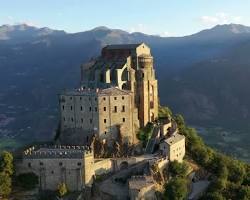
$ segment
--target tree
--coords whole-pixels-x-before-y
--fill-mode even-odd
[[[153,124],[149,122],[145,127],[141,128],[137,134],[137,138],[141,141],[145,143],[143,144],[146,145],[146,143],[150,138],[152,134],[153,130]]]
[[[242,200],[249,200],[250,198],[250,186],[244,186],[243,188],[242,186],[239,192],[239,199]]]
[[[11,192],[12,188],[12,181],[11,177],[13,173],[13,158],[12,154],[6,151],[3,151],[0,157],[0,197],[2,197],[7,198]]]
[[[245,170],[241,163],[237,162],[236,160],[232,160],[232,161],[228,166],[229,176],[228,174],[228,179],[232,182],[240,184],[243,182],[243,179],[245,175]]]
[[[179,176],[177,177],[183,177],[183,178],[187,175],[188,169],[188,165],[187,167],[186,163],[179,163],[179,162],[175,160],[176,161],[170,162],[169,169],[169,171],[171,175],[171,176],[175,177]]]
[[[66,184],[64,183],[60,183],[58,186],[58,193],[59,197],[62,197],[67,194],[68,190]]]
[[[185,179],[177,177],[169,181],[169,182],[166,186],[164,194],[164,199],[167,200],[182,200],[186,199],[188,192],[187,185],[187,181]]]
[[[0,172],[6,173],[7,175],[11,176],[13,173],[13,157],[11,153],[6,151],[3,151],[1,155],[0,164]]]
[[[202,199],[207,200],[225,200],[225,199],[221,193],[217,192],[209,192],[209,193],[205,195]]]
[[[12,185],[11,181],[11,177],[7,174],[2,172],[0,172],[0,200],[1,198],[1,197],[6,198],[8,197],[11,192]]]
[[[172,112],[168,107],[164,106],[159,106],[158,117],[161,118],[168,118],[172,116]]]

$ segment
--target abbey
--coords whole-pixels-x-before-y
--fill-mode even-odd
[[[158,85],[155,76],[155,72],[153,64],[153,57],[151,56],[150,49],[145,43],[139,44],[109,45],[103,48],[101,56],[81,66],[81,86],[77,89],[62,92],[59,96],[60,107],[61,135],[60,141],[63,143],[66,141],[75,144],[85,144],[89,142],[94,135],[98,135],[99,137],[108,141],[111,139],[116,139],[117,135],[121,134],[125,141],[129,143],[136,143],[136,131],[141,127],[145,126],[148,122],[152,122],[156,120],[158,116]]]
[[[103,48],[100,56],[81,66],[81,82],[79,88],[62,91],[59,95],[59,102],[60,122],[53,143],[32,146],[22,151],[22,158],[16,162],[17,174],[34,173],[39,179],[39,189],[44,190],[57,190],[59,184],[64,182],[70,191],[86,192],[95,189],[98,194],[87,193],[91,196],[83,198],[90,199],[94,196],[102,197],[99,199],[156,199],[154,169],[158,168],[161,175],[167,168],[168,163],[175,160],[182,162],[185,155],[185,136],[179,133],[176,122],[167,114],[158,119],[158,85],[155,75],[153,60],[149,47],[145,44],[140,44],[109,45]],[[137,135],[141,130],[144,135],[143,140]],[[97,184],[98,178],[105,178]]]

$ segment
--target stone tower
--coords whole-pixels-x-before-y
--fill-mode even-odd
[[[139,110],[139,114],[140,126],[144,126],[149,122],[151,122],[158,118],[158,84],[156,79],[155,78],[155,71],[153,67],[153,57],[150,55],[142,55],[138,57],[138,63],[139,67],[137,71],[136,72],[136,88],[135,95],[137,103]]]
[[[150,49],[145,43],[140,44],[108,45],[102,49],[101,56],[81,66],[81,84],[79,88],[72,90],[64,91],[59,95],[61,126],[60,143],[65,144],[69,143],[77,145],[84,145],[89,143],[94,135],[98,135],[101,139],[109,141],[115,141],[120,133],[125,142],[132,143],[138,142],[136,136],[138,128],[143,127],[149,122],[151,122],[158,118],[158,87],[153,64],[153,58],[151,54]]]
[[[155,72],[153,64],[153,58],[151,54],[150,48],[144,43],[138,44],[130,44],[108,45],[102,49],[102,53],[100,57],[82,66],[82,85],[84,88],[93,87],[108,87],[115,86],[123,90],[129,90],[134,93],[134,103],[138,110],[138,116],[140,123],[140,127],[144,126],[149,122],[151,122],[158,118],[158,84],[155,76]]]

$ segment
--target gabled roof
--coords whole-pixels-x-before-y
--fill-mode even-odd
[[[135,49],[139,46],[143,44],[144,43],[140,43],[136,44],[120,44],[108,45],[103,48],[104,49],[109,49],[107,50],[115,49],[113,50],[118,49]]]
[[[184,135],[181,135],[177,133],[173,135],[165,140],[165,141],[167,144],[172,145],[186,138],[185,137]]]
[[[132,92],[126,90],[122,90],[116,87],[109,87],[111,88],[102,89],[101,88],[98,92],[99,95],[128,95]]]

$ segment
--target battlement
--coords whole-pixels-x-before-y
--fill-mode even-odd
[[[53,145],[47,146],[49,145],[45,145],[41,146],[33,146],[23,151],[23,158],[39,159],[44,158],[82,158],[89,155],[92,155],[93,153],[92,149],[88,146],[77,146],[67,145],[69,146],[63,145]]]

